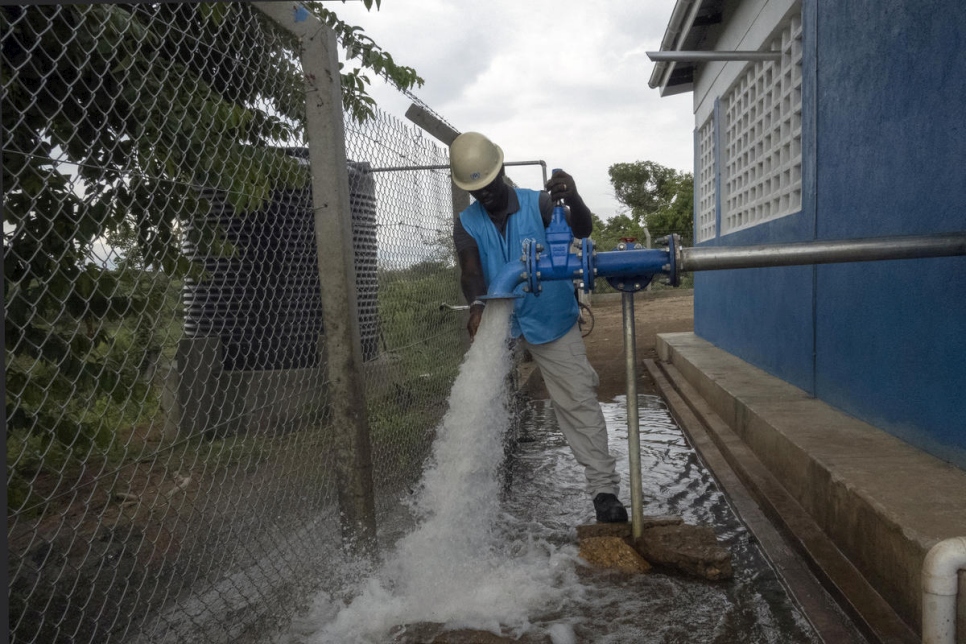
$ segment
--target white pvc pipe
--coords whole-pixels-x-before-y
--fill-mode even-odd
[[[966,568],[966,537],[954,537],[939,542],[929,550],[923,562],[921,578],[923,596],[922,603],[922,644],[956,644],[956,617],[958,582],[958,571]]]

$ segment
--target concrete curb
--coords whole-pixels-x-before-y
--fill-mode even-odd
[[[966,472],[932,457],[867,424],[846,415],[704,341],[691,333],[658,335],[658,354],[663,362],[671,364],[743,446],[748,449],[808,517],[907,625],[919,626],[921,609],[920,570],[928,548],[944,538],[966,534]],[[958,609],[960,623],[964,622],[966,599],[961,594]],[[966,632],[961,631],[959,642],[966,642]]]
[[[823,641],[836,643],[866,641],[855,630],[854,623],[870,641],[915,643],[916,637],[887,604],[832,544],[740,439],[731,431],[672,365],[646,360],[645,365],[675,419],[726,493],[736,511],[757,539],[760,546],[782,578]],[[842,607],[850,618],[831,607],[836,604]]]

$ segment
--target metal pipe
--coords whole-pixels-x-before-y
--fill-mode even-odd
[[[548,180],[547,173],[547,166],[545,161],[541,160],[536,160],[532,161],[504,162],[504,166],[513,166],[536,165],[540,165],[542,170],[543,186],[545,186]]]
[[[596,254],[594,265],[598,277],[649,275],[660,273],[669,262],[669,254],[667,250],[655,249],[634,249],[629,250],[602,252]]]
[[[449,171],[452,167],[448,164],[436,164],[432,165],[420,165],[390,166],[368,169],[372,173],[387,172],[417,171],[424,170],[445,170]],[[541,160],[534,160],[532,161],[505,161],[503,166],[516,166],[539,165],[541,166],[543,181],[543,185],[546,185],[547,179],[547,166],[545,161]]]
[[[678,265],[683,272],[696,271],[837,263],[966,255],[966,233],[945,233],[933,235],[898,237],[884,237],[838,241],[823,241],[738,247],[692,248],[680,248]]]
[[[749,51],[647,51],[646,54],[651,61],[656,62],[704,62],[727,61],[777,61],[781,59],[782,53],[778,51],[771,52]]]
[[[622,292],[623,323],[625,355],[627,398],[626,402],[627,418],[631,511],[632,534],[635,544],[643,534],[643,503],[638,402],[637,390],[635,317],[634,312],[634,292]]]
[[[518,260],[512,260],[504,265],[504,266],[490,284],[486,295],[481,297],[482,300],[493,299],[499,299],[520,298],[524,295],[513,293],[514,289],[521,283],[527,281],[529,277],[527,272],[525,263]]]
[[[370,168],[369,171],[374,173],[379,172],[411,171],[426,170],[450,170],[450,164],[438,165],[420,165],[398,166],[391,166],[376,168]]]
[[[597,277],[651,277],[658,274],[669,274],[675,282],[677,273],[699,271],[909,259],[966,255],[966,232],[918,236],[886,237],[850,240],[823,241],[736,247],[721,247],[683,248],[673,243],[673,249],[639,249],[593,253],[584,264],[579,256],[569,252],[564,263],[554,252],[535,256],[532,248],[525,248],[521,261],[508,262],[490,286],[488,298],[523,297],[512,293],[521,282],[530,282],[529,289],[539,293],[539,282],[545,280],[580,279],[590,283]]]

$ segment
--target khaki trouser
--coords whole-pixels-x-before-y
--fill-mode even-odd
[[[558,423],[578,463],[584,467],[588,491],[592,497],[601,492],[618,494],[620,479],[615,467],[615,458],[609,455],[606,424],[597,396],[599,377],[587,359],[586,348],[576,323],[571,330],[561,338],[549,343],[537,345],[522,340],[522,346],[531,353],[541,372],[551,398]]]

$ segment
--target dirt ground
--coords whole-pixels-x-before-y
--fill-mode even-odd
[[[693,331],[693,290],[675,290],[637,293],[634,297],[635,329],[638,394],[657,394],[641,362],[647,358],[656,358],[656,335],[660,333]],[[615,295],[597,298],[592,305],[595,323],[591,333],[584,338],[589,360],[599,375],[600,381],[598,396],[601,401],[610,401],[616,396],[626,393],[626,364],[624,350],[623,310],[621,296]],[[536,398],[548,397],[538,372],[529,379],[528,388],[530,395]]]

